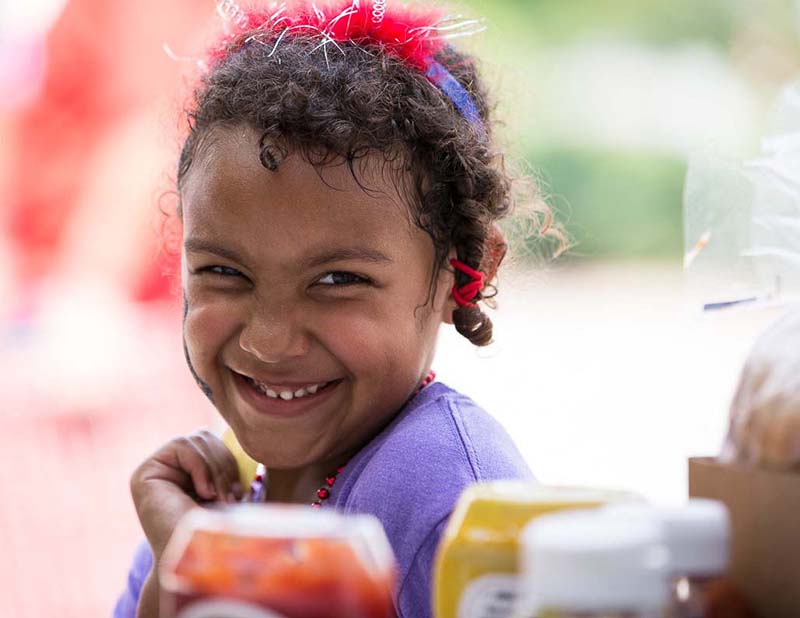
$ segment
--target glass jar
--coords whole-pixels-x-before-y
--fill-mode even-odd
[[[182,519],[169,542],[158,573],[162,589],[161,618],[335,618],[391,618],[395,616],[393,601],[395,570],[393,554],[380,522],[369,515],[344,516],[335,512],[314,510],[303,506],[273,505],[236,505],[220,509],[196,509]]]

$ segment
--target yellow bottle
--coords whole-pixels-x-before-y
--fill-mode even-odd
[[[472,485],[462,494],[453,512],[438,549],[434,573],[434,606],[436,618],[499,618],[511,616],[517,595],[518,553],[520,532],[531,519],[543,514],[566,509],[591,508],[618,501],[639,500],[637,496],[624,492],[544,486],[517,481],[501,481]]]

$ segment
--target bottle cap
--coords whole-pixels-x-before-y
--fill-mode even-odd
[[[523,531],[521,549],[521,601],[525,606],[522,610],[550,608],[571,611],[651,611],[663,608],[668,596],[667,570],[667,555],[660,526],[655,522],[642,519],[618,520],[604,516],[597,510],[546,515],[532,521]]]
[[[663,527],[664,537],[669,553],[669,569],[672,574],[710,576],[722,574],[727,570],[729,555],[730,519],[726,507],[721,502],[705,499],[690,499],[684,506],[668,507],[639,504],[612,504],[601,509],[604,514],[615,519],[638,519],[657,520]]]

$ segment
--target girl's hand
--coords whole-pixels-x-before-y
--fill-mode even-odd
[[[243,496],[236,460],[220,439],[208,431],[201,431],[186,437],[173,439],[157,451],[139,466],[131,477],[131,491],[139,519],[152,550],[156,565],[160,561],[162,553],[178,522],[185,513],[206,503],[213,502],[225,503],[238,501]]]

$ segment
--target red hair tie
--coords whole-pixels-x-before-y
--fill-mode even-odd
[[[450,263],[455,269],[469,276],[472,279],[467,283],[459,287],[455,283],[452,289],[452,295],[454,299],[459,307],[475,307],[477,303],[471,302],[484,287],[485,274],[472,268],[464,263],[454,258],[450,258]]]

